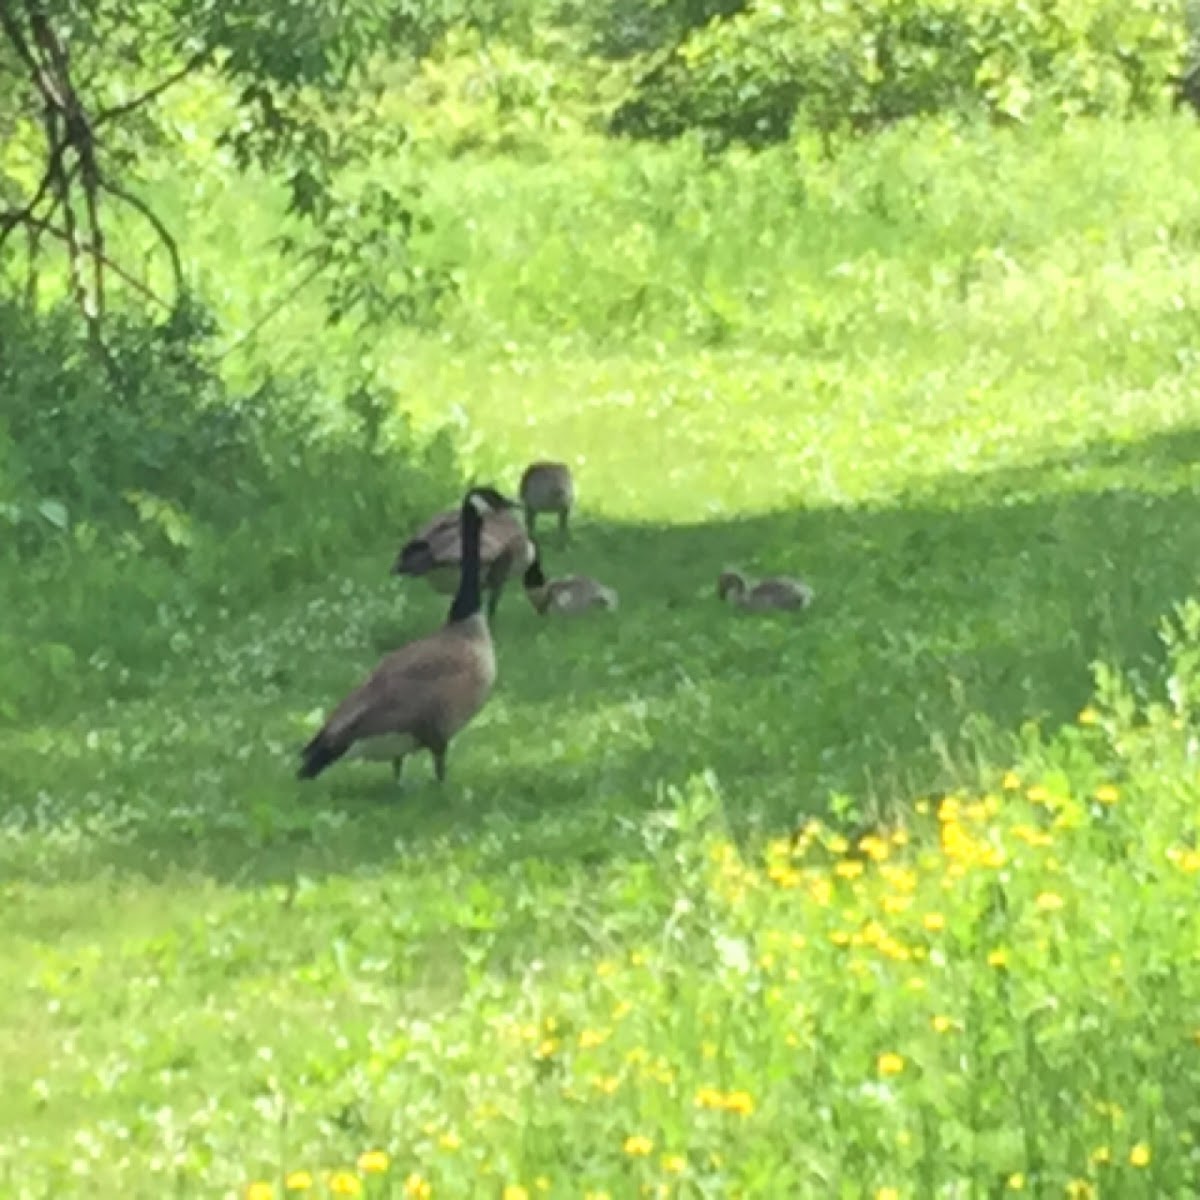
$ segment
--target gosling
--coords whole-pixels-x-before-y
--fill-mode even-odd
[[[524,574],[523,582],[527,598],[537,614],[545,616],[549,614],[576,615],[595,610],[614,611],[618,606],[618,595],[615,590],[590,577],[573,575],[547,581],[535,546],[535,558]]]
[[[741,571],[729,569],[722,572],[717,581],[718,598],[744,610],[755,612],[778,610],[804,610],[812,604],[814,597],[813,590],[803,581],[782,576],[765,579],[751,586],[746,577]]]
[[[568,525],[570,514],[575,502],[575,485],[570,469],[564,462],[537,461],[528,466],[521,477],[519,488],[520,498],[525,510],[526,529],[530,538],[534,537],[537,516],[542,513],[557,514],[559,541],[565,543],[569,535]]]

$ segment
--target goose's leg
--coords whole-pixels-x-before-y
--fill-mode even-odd
[[[560,543],[565,545],[569,538],[568,524],[569,514],[569,508],[562,508],[558,514],[558,527]]]
[[[392,770],[394,783],[399,784],[401,777],[404,760],[404,756],[398,756],[392,759]]]
[[[435,776],[440,785],[445,782],[446,774],[446,763],[447,745],[443,743],[431,745],[430,749],[433,757]]]

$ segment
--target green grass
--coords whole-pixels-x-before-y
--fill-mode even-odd
[[[451,1196],[649,1194],[689,1196],[993,1196],[1022,1182],[1030,1195],[1187,1196],[1198,1191],[1195,924],[1194,617],[1166,655],[1159,620],[1193,591],[1200,552],[1200,399],[1195,386],[1196,132],[1166,123],[955,138],[933,129],[865,143],[836,165],[781,153],[709,169],[680,151],[627,150],[591,166],[580,148],[542,166],[464,161],[435,179],[446,254],[462,263],[464,291],[441,336],[402,334],[374,349],[419,427],[458,413],[464,469],[511,486],[528,458],[560,454],[576,465],[582,504],[572,548],[545,547],[551,570],[586,570],[620,589],[618,614],[572,624],[543,623],[512,593],[496,628],[501,677],[492,704],[453,748],[444,792],[416,762],[397,792],[386,769],[343,765],[308,787],[293,781],[297,745],[383,650],[441,620],[442,601],[386,575],[402,530],[381,515],[378,551],[256,613],[198,613],[154,670],[125,681],[120,664],[93,664],[118,701],[0,731],[0,1079],[0,1191],[21,1196],[223,1195],[303,1169],[316,1179],[379,1147],[393,1160],[371,1193]],[[717,605],[714,578],[727,563],[802,574],[818,592],[802,618],[744,618]],[[1158,707],[1104,679],[1098,721],[1079,726],[1097,659],[1115,663]],[[305,356],[303,315],[269,349],[281,360]],[[785,835],[833,808],[791,859]],[[862,850],[838,840],[850,829],[877,831]]]

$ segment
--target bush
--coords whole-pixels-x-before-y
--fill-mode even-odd
[[[7,683],[0,713],[56,703],[88,691],[89,665],[113,669],[103,688],[110,694],[134,687],[137,669],[157,665],[170,653],[181,622],[205,611],[242,607],[327,572],[354,550],[374,545],[385,559],[392,549],[389,533],[436,501],[432,477],[454,471],[444,443],[419,449],[393,415],[392,399],[364,380],[343,396],[321,395],[308,379],[269,379],[249,395],[230,392],[219,373],[211,318],[200,308],[187,307],[165,324],[115,318],[108,331],[106,364],[90,348],[73,311],[35,316],[17,307],[0,305],[0,526],[0,606],[6,611],[6,636],[0,637],[0,672]]]
[[[741,16],[706,26],[648,73],[612,117],[613,132],[668,139],[696,127],[719,144],[734,140],[763,144],[787,138],[798,121],[826,133],[869,130],[912,116],[949,112],[981,113],[995,119],[1024,120],[1046,111],[1063,116],[1106,113],[1123,115],[1162,107],[1181,78],[1188,46],[1184,8],[1173,0],[1106,0],[1036,0],[1016,6],[1005,0],[893,0],[875,5],[843,0],[788,0],[784,3],[756,4]]]

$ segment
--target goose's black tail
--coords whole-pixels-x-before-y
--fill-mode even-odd
[[[419,576],[425,574],[435,566],[433,554],[428,542],[422,539],[415,539],[403,546],[393,567],[393,574]]]
[[[333,744],[322,731],[313,738],[302,750],[302,763],[297,773],[297,778],[305,780],[314,778],[345,754],[347,747]]]

